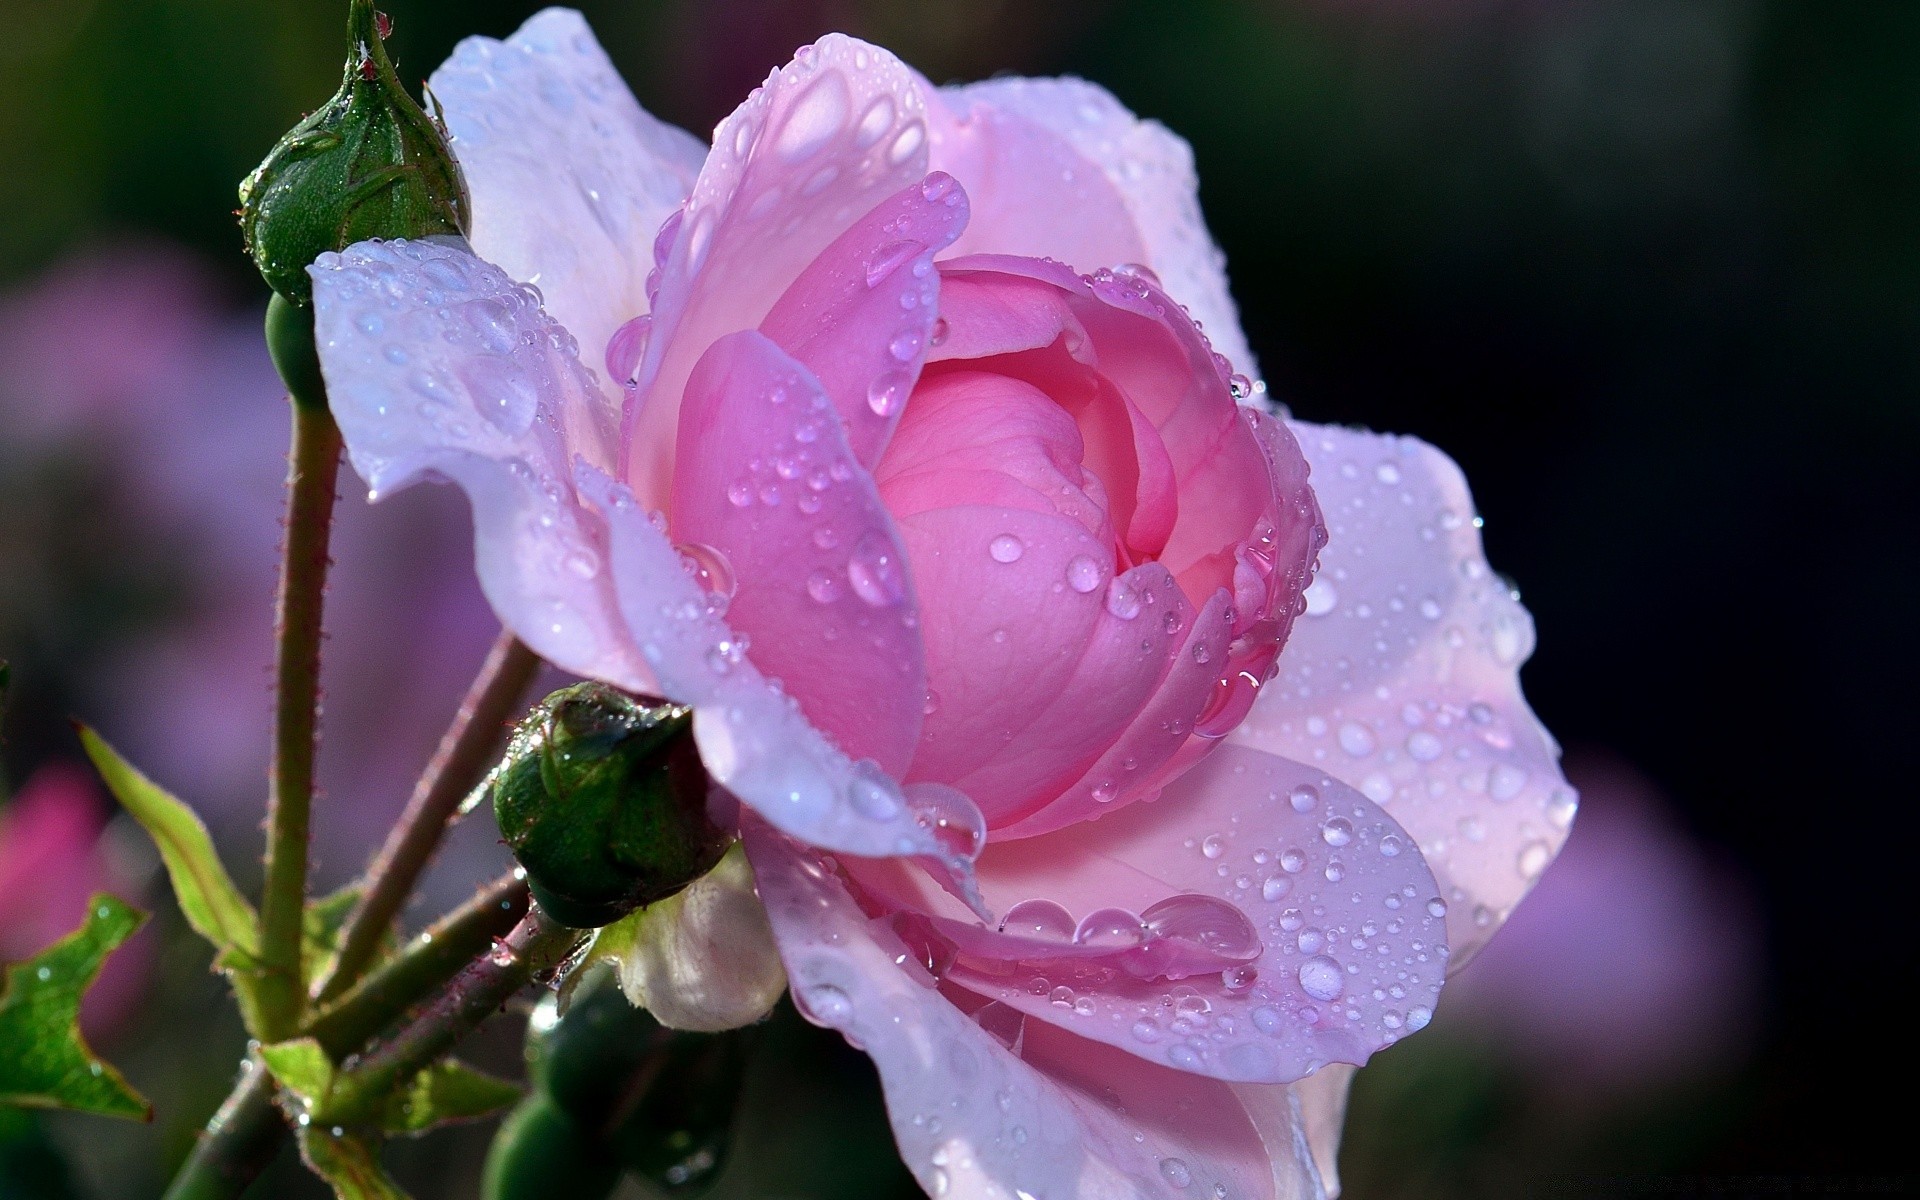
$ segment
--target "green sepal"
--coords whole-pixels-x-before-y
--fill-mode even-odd
[[[379,1161],[377,1142],[353,1131],[341,1130],[311,1122],[299,1130],[299,1144],[302,1158],[311,1170],[331,1187],[337,1200],[408,1200],[408,1196],[386,1172]]]
[[[86,1044],[78,1025],[80,1003],[106,956],[144,923],[148,916],[108,894],[96,894],[89,899],[87,918],[80,928],[27,961],[7,967],[0,997],[0,1103],[31,1107],[61,1108],[144,1121],[152,1119],[151,1105],[130,1087],[118,1071],[96,1058]]]
[[[112,794],[155,841],[168,872],[179,907],[192,928],[220,951],[238,950],[251,959],[259,954],[258,918],[251,904],[240,894],[218,857],[204,824],[192,809],[143,776],[87,726],[75,725],[82,744]]]
[[[344,924],[361,898],[363,890],[358,884],[349,884],[326,896],[310,901],[305,909],[303,937],[303,976],[310,980],[324,978],[331,972],[338,955]],[[390,929],[382,939],[378,950],[368,965],[369,970],[383,962],[399,948],[398,936]]]
[[[514,1083],[477,1070],[449,1057],[420,1072],[406,1088],[398,1089],[388,1098],[383,1116],[383,1129],[392,1134],[416,1134],[443,1125],[487,1118],[515,1105],[523,1095],[522,1089]]]
[[[349,54],[341,87],[329,101],[291,129],[240,186],[241,222],[248,249],[269,286],[300,308],[310,307],[312,295],[307,269],[317,256],[372,238],[415,238],[438,234],[464,235],[471,217],[466,186],[442,125],[415,102],[401,83],[386,52],[372,0],[352,0],[349,16]]]

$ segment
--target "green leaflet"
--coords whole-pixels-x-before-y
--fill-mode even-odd
[[[519,1100],[522,1091],[515,1085],[467,1066],[452,1058],[443,1058],[380,1101],[377,1113],[367,1113],[362,1102],[349,1093],[335,1099],[336,1067],[315,1039],[302,1038],[261,1047],[260,1054],[281,1084],[299,1097],[315,1125],[349,1124],[368,1125],[376,1117],[383,1132],[391,1134],[417,1134],[445,1124],[484,1118],[506,1109]]]
[[[258,955],[258,919],[251,905],[238,891],[217,856],[203,823],[187,805],[176,799],[131,766],[87,726],[75,726],[83,745],[111,792],[152,837],[165,863],[180,909],[192,927],[220,951],[238,951],[240,956],[224,964],[237,971],[253,961]]]
[[[4,992],[0,992],[0,1103],[76,1110],[144,1121],[152,1120],[152,1108],[115,1069],[93,1057],[77,1025],[81,999],[106,957],[146,920],[146,915],[110,895],[96,894],[90,899],[87,919],[80,928],[33,958],[6,968]]]
[[[391,1133],[419,1133],[440,1125],[484,1118],[508,1108],[521,1099],[521,1089],[512,1083],[474,1069],[447,1057],[416,1076],[409,1087],[397,1090],[388,1100],[383,1118],[384,1128]]]
[[[378,1161],[377,1143],[357,1134],[314,1124],[300,1129],[299,1140],[302,1158],[311,1169],[331,1186],[337,1200],[408,1200],[407,1194],[389,1177]]]

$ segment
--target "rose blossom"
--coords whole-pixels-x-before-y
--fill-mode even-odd
[[[742,832],[797,1003],[875,1057],[904,1159],[930,1193],[966,1197],[1297,1196],[1328,1190],[1347,1069],[1428,1020],[1446,970],[1480,945],[1553,855],[1573,811],[1549,740],[1520,700],[1515,671],[1532,645],[1528,619],[1483,564],[1466,488],[1450,461],[1417,442],[1293,423],[1235,399],[1252,364],[1198,207],[1186,145],[1079,80],[1014,80],[939,90],[881,49],[836,34],[802,50],[715,131],[712,151],[641,112],[576,14],[547,11],[505,43],[470,39],[432,79],[474,198],[473,242],[363,243],[314,266],[317,324],[329,390],[356,466],[378,495],[430,474],[452,479],[472,498],[480,579],[500,616],[545,657],[570,670],[694,705],[701,753],[715,781],[743,803]]]

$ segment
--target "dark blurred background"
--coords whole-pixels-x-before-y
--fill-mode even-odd
[[[1085,75],[1193,142],[1207,210],[1270,389],[1301,417],[1416,433],[1456,456],[1476,490],[1492,562],[1519,583],[1542,638],[1524,681],[1587,800],[1567,853],[1425,1034],[1381,1055],[1357,1084],[1342,1167],[1353,1199],[1635,1193],[1643,1183],[1733,1194],[1857,1194],[1911,1165],[1912,1032],[1913,759],[1920,342],[1920,4],[1821,0],[1118,0],[1040,4],[1027,0],[611,0],[581,5],[645,106],[702,133],[800,43],[837,28],[886,44],[940,83],[1002,72]],[[105,822],[63,720],[84,713],[197,804],[243,873],[256,850],[282,412],[254,330],[266,293],[239,250],[233,187],[277,136],[337,84],[344,4],[244,0],[7,0],[0,63],[0,655],[15,660],[16,692],[0,751],[16,848],[32,796],[66,795]],[[343,881],[393,813],[493,629],[471,582],[460,501],[430,488],[372,511],[348,502],[334,603],[326,780],[340,803],[320,817],[320,876]],[[225,1087],[241,1034],[159,888],[137,839],[112,823],[71,854],[159,912],[124,970],[122,1011],[95,1013],[97,1041],[162,1108],[153,1128],[61,1117],[0,1134],[67,1158],[69,1195],[147,1196]],[[420,80],[468,33],[506,36],[535,6],[503,0],[390,0],[403,77]],[[883,1196],[899,1177],[798,1163],[798,1118],[760,1118],[746,1155],[828,1195]],[[469,1195],[482,1132],[424,1141],[400,1155],[417,1184]],[[871,1088],[859,1061],[797,1029],[806,1077]],[[490,868],[490,832],[465,830],[435,885],[450,896]],[[20,896],[0,896],[21,947],[34,950]],[[26,1191],[0,1153],[0,1198]]]

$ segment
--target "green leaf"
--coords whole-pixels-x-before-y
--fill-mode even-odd
[[[309,902],[304,912],[303,947],[303,977],[311,980],[323,978],[328,974],[338,953],[341,930],[363,892],[357,885],[348,885],[324,897]]]
[[[318,1125],[310,1125],[300,1131],[299,1143],[303,1159],[312,1170],[330,1185],[337,1200],[408,1200],[407,1194],[393,1181],[380,1164],[376,1144],[359,1135]]]
[[[238,951],[246,957],[229,959],[225,964],[230,970],[242,970],[258,956],[258,919],[252,907],[240,894],[218,858],[203,823],[190,808],[147,779],[85,725],[75,725],[83,745],[111,792],[157,843],[182,913],[194,929],[221,951]]]
[[[388,1097],[383,1124],[389,1133],[414,1134],[440,1125],[485,1118],[514,1105],[522,1097],[521,1089],[513,1083],[479,1071],[448,1057],[417,1075],[409,1086]]]
[[[259,1053],[280,1084],[301,1098],[310,1110],[322,1107],[330,1095],[337,1073],[335,1065],[317,1041],[311,1038],[301,1038],[262,1046]]]
[[[115,1069],[97,1059],[86,1045],[77,1024],[81,999],[106,957],[146,920],[146,915],[110,895],[96,894],[90,899],[87,919],[81,927],[37,956],[6,968],[4,991],[0,991],[0,1103],[76,1110],[146,1121],[151,1120],[152,1108]]]

